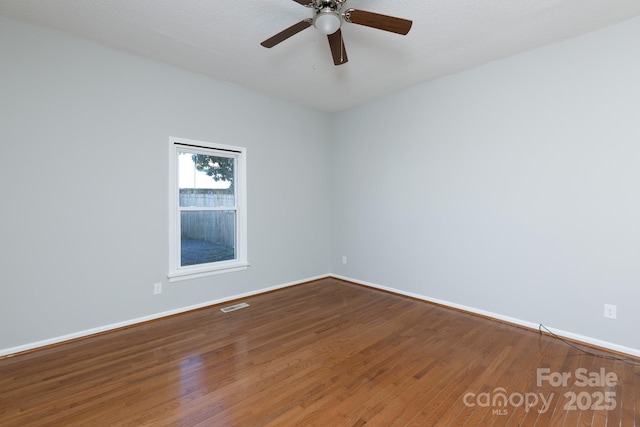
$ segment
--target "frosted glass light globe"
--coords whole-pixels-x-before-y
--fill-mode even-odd
[[[317,15],[314,21],[314,25],[318,31],[326,35],[329,35],[334,33],[340,28],[341,24],[341,20],[340,16],[336,12],[329,10],[321,10]]]

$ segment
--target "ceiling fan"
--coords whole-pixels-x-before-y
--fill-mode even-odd
[[[305,19],[278,33],[261,43],[265,48],[271,48],[307,28],[313,25],[320,32],[327,35],[334,63],[336,66],[346,63],[348,60],[344,43],[341,32],[342,23],[346,22],[370,27],[403,35],[408,33],[412,25],[412,21],[399,18],[356,9],[351,9],[341,12],[343,6],[346,0],[292,0],[302,5],[314,9],[314,17]]]

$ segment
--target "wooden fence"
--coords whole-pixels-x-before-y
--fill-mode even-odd
[[[181,239],[187,239],[202,240],[213,243],[235,247],[236,214],[234,210],[204,210],[200,211],[183,211],[181,214]],[[226,192],[218,192],[214,190],[190,189],[180,189],[180,205],[184,207],[215,207],[234,206],[234,195]]]

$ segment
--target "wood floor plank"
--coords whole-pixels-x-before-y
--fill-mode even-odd
[[[17,356],[0,359],[0,425],[5,426],[341,426],[599,426],[637,426],[640,394],[640,366],[584,353],[555,338],[480,317],[334,279],[325,279],[247,298],[248,308],[224,314],[212,307]],[[619,380],[615,386],[576,386],[574,377],[564,385],[536,384],[538,368],[575,375],[576,370],[615,373]],[[590,398],[606,391],[615,393],[616,407],[608,411],[598,407],[567,411],[567,393],[589,393]],[[516,394],[554,395],[543,414],[540,404],[525,411]],[[495,398],[502,391],[513,399],[505,405]]]

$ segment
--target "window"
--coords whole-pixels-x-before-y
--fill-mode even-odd
[[[245,162],[246,152],[244,148],[176,138],[170,138],[170,270],[168,276],[171,281],[193,278],[222,272],[235,271],[247,268],[246,233],[246,203]]]

